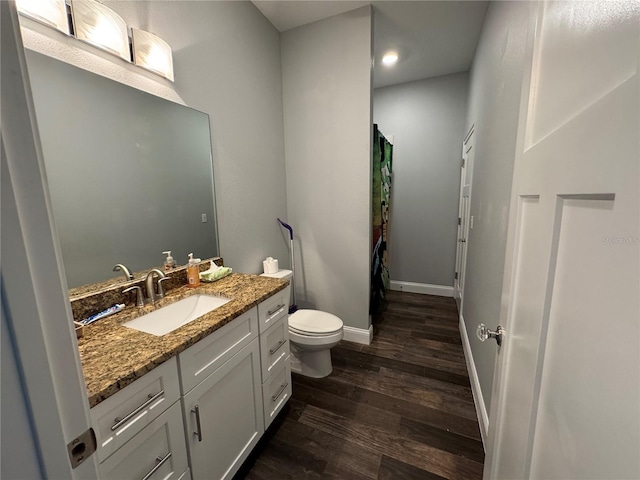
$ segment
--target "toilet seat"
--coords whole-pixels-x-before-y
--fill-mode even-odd
[[[329,313],[316,310],[303,310],[297,311],[289,316],[289,330],[300,335],[315,337],[327,336],[335,334],[342,331],[343,327],[343,323],[340,318]]]
[[[332,332],[328,332],[318,333],[308,332],[302,331],[292,327],[289,327],[289,331],[296,334],[309,337],[323,337],[332,335],[336,333],[339,333],[342,329],[337,330]]]

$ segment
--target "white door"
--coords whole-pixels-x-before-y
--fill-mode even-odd
[[[469,221],[471,186],[471,181],[473,161],[475,153],[474,145],[475,141],[475,129],[473,125],[465,138],[462,145],[462,152],[459,211],[457,243],[456,266],[454,280],[454,295],[458,308],[460,314],[462,314],[462,307],[464,291],[464,285],[467,251],[467,242],[470,223]]]
[[[2,388],[6,387],[5,368],[13,375],[12,389],[19,381],[21,390],[2,394],[2,478],[24,478],[39,469],[39,478],[89,479],[98,477],[96,455],[89,455],[93,445],[89,436],[73,442],[90,428],[89,405],[78,353],[60,250],[52,219],[49,198],[18,19],[14,2],[0,1],[2,50],[1,168],[2,222],[1,234],[2,320],[3,347],[2,356],[3,379]],[[73,468],[68,450],[80,464]],[[6,400],[22,401],[20,405]]]
[[[498,355],[484,478],[505,479],[640,479],[640,383],[639,174],[640,102],[638,78],[640,18],[638,2],[581,2],[533,3],[528,44],[529,72],[525,72],[514,175],[501,318],[506,331],[505,342]]]

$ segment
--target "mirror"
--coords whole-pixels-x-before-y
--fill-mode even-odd
[[[68,284],[71,288],[125,276],[112,270],[115,264],[123,263],[133,272],[163,265],[163,251],[171,250],[178,265],[184,265],[190,252],[201,259],[219,256],[215,208],[209,116],[201,112],[152,95],[32,51],[27,51],[27,60],[54,217],[59,236]]]

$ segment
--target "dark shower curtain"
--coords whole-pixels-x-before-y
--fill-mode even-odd
[[[373,157],[372,214],[373,244],[371,266],[371,280],[370,313],[375,314],[389,286],[389,275],[387,259],[387,245],[391,184],[393,146],[379,131],[378,126],[374,124],[373,129]]]

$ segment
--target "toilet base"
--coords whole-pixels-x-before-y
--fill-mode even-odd
[[[304,351],[297,348],[291,343],[291,371],[307,377],[316,378],[324,378],[332,373],[332,365],[330,352],[330,348],[314,351]]]

